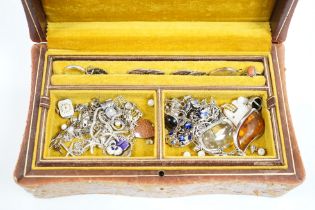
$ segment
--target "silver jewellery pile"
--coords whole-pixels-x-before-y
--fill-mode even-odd
[[[62,118],[68,119],[67,124],[63,124],[60,131],[55,138],[52,139],[50,145],[51,148],[62,153],[65,151],[67,156],[80,156],[88,151],[93,155],[96,147],[102,150],[104,154],[114,156],[130,156],[132,150],[133,142],[136,137],[143,137],[142,133],[145,133],[145,138],[150,138],[154,136],[154,129],[152,125],[149,121],[142,118],[142,113],[134,103],[128,101],[120,95],[118,97],[101,102],[97,99],[92,99],[89,104],[78,104],[74,108],[71,99],[66,99],[58,101],[58,112]]]
[[[209,102],[205,99],[199,100],[190,96],[186,96],[182,98],[177,98],[167,99],[165,105],[165,114],[164,118],[165,126],[167,130],[166,141],[171,147],[184,147],[194,144],[194,149],[198,154],[198,156],[205,156],[206,154],[223,156],[224,155],[244,155],[249,144],[255,139],[262,135],[264,131],[264,121],[260,113],[262,101],[261,97],[250,97],[252,98],[240,97],[229,104],[225,104],[220,107],[216,105],[215,99],[211,98]],[[190,152],[185,152],[183,156],[191,156]],[[265,155],[266,151],[261,151],[257,154]]]

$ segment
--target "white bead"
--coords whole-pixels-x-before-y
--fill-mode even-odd
[[[266,150],[263,148],[259,148],[257,151],[258,155],[260,156],[264,156],[266,154]]]
[[[206,155],[204,151],[202,150],[198,152],[198,156],[200,157],[204,157]]]
[[[66,130],[67,129],[67,125],[66,124],[62,124],[61,127],[62,130]]]
[[[154,144],[154,141],[151,139],[147,139],[146,142],[146,144],[150,145]]]
[[[127,102],[125,105],[125,108],[129,110],[133,108],[131,107],[133,107],[131,103]]]
[[[150,105],[151,107],[154,106],[154,100],[153,99],[149,99],[147,103],[149,107]]]
[[[191,157],[191,156],[190,152],[186,151],[187,152],[184,152],[183,156],[186,157]]]

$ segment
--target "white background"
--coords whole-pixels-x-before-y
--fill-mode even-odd
[[[0,0],[0,134],[0,209],[51,209],[55,210],[70,209],[80,210],[95,209],[175,209],[220,209],[251,208],[256,210],[261,209],[314,209],[313,204],[315,196],[315,118],[314,94],[315,72],[315,28],[315,1],[307,0],[300,0],[293,18],[286,44],[286,58],[288,95],[294,125],[306,171],[306,179],[303,184],[285,195],[277,198],[268,198],[252,196],[218,195],[208,195],[179,198],[156,199],[106,195],[85,195],[48,199],[39,199],[26,192],[13,181],[13,173],[23,135],[28,108],[30,89],[31,63],[30,50],[33,43],[29,40],[28,28],[20,0]]]

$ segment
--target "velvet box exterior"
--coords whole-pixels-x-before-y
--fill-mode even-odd
[[[297,0],[261,0],[250,4],[247,0],[233,1],[215,1],[203,0],[199,1],[179,0],[172,3],[161,1],[140,1],[132,2],[127,0],[102,2],[97,0],[88,2],[77,0],[63,4],[55,0],[22,0],[29,26],[31,38],[35,43],[32,52],[32,88],[28,118],[20,154],[14,175],[16,182],[37,197],[50,197],[89,193],[121,194],[135,196],[168,197],[214,193],[246,194],[268,196],[279,196],[303,182],[305,174],[292,124],[287,100],[285,80],[284,44],[290,22]],[[265,102],[265,113],[270,113],[269,132],[271,137],[266,135],[265,139],[273,139],[274,154],[262,159],[252,158],[243,159],[217,158],[185,158],[179,157],[163,143],[164,135],[162,115],[164,97],[189,93],[197,95],[221,95],[220,90],[228,90],[227,96],[240,96],[242,87],[247,95],[251,95],[254,90],[261,91]],[[48,151],[45,141],[50,137],[51,127],[55,126],[52,111],[58,97],[73,96],[77,93],[84,95],[94,94],[107,96],[116,91],[126,92],[127,96],[141,102],[141,98],[154,97],[159,105],[150,114],[156,126],[156,137],[154,147],[147,157],[136,157],[129,159],[63,159]],[[195,68],[197,61],[212,62],[257,62],[264,66],[266,82],[260,89],[254,87],[261,82],[258,78],[249,81],[226,78],[208,78],[204,80],[192,78],[180,80],[176,77],[169,76],[162,79],[148,76],[145,82],[142,77],[129,79],[129,75],[114,75],[108,78],[94,79],[69,75],[58,75],[58,66],[78,60],[84,64],[90,62],[108,62],[112,65],[118,61],[125,67],[129,67],[130,62],[140,62],[144,65],[151,65],[173,67],[169,62],[185,62]],[[147,154],[140,149],[139,154]],[[189,80],[192,84],[186,85]]]

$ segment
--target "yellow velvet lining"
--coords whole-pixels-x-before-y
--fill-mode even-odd
[[[85,23],[81,22],[67,22],[57,23],[49,22],[47,31],[48,47],[51,49],[63,49],[81,51],[87,51],[138,52],[157,52],[166,51],[170,52],[174,51],[179,52],[235,51],[242,51],[246,52],[253,51],[262,51],[269,52],[271,45],[271,36],[270,27],[268,22],[89,22]]]
[[[265,148],[267,152],[265,156],[261,157],[256,154],[251,154],[249,150],[246,151],[247,156],[238,158],[275,158],[276,154],[274,141],[273,134],[272,124],[269,111],[268,111],[266,102],[267,98],[267,93],[264,91],[258,91],[244,90],[232,91],[214,90],[208,91],[192,90],[188,91],[178,90],[167,90],[163,92],[163,104],[165,103],[165,99],[174,98],[181,98],[187,95],[191,95],[192,97],[201,99],[208,98],[208,102],[212,96],[216,101],[217,105],[221,105],[227,103],[231,103],[232,100],[236,99],[240,96],[248,97],[253,96],[259,96],[263,98],[262,111],[262,115],[265,121],[265,129],[264,134],[252,143],[256,146]],[[196,152],[193,149],[195,145],[190,145],[186,147],[179,148],[175,148],[168,145],[164,140],[164,148],[163,153],[165,158],[183,158],[183,153],[186,151],[190,152],[192,156],[186,158],[194,158],[198,157]],[[163,140],[165,137],[167,130],[163,130]],[[223,158],[235,158],[235,156],[229,156]],[[205,156],[208,157],[214,157],[212,156]]]
[[[73,22],[80,21],[84,22],[107,21],[268,21],[276,0],[176,0],[172,1],[168,0],[91,0],[88,1],[84,0],[59,1],[61,0],[42,0],[43,5],[48,21],[55,22]]]
[[[170,86],[168,85],[179,86],[220,86],[264,86],[266,81],[264,76],[247,77],[243,76],[191,76],[169,75],[93,75],[89,76],[83,75],[53,75],[51,78],[51,84],[54,85],[124,85],[147,86]]]
[[[250,66],[255,66],[258,74],[263,74],[264,68],[263,64],[261,62],[237,61],[55,61],[53,64],[53,75],[50,82],[54,85],[137,85],[177,85],[200,86],[261,86],[265,85],[265,76],[259,76],[252,77],[244,76],[191,76],[169,75],[173,72],[180,70],[194,70],[208,73],[218,68],[227,67],[232,67],[236,69],[243,69],[244,71]],[[105,69],[108,73],[108,75],[82,75],[80,71],[64,70],[67,65],[78,65],[86,68],[90,66]],[[165,75],[129,75],[126,73],[130,70],[139,68],[150,69],[157,69],[165,72]]]
[[[126,99],[136,104],[139,109],[143,112],[143,118],[150,120],[156,126],[156,107],[151,107],[147,105],[147,99],[153,99],[156,101],[155,91],[126,91],[122,90],[118,91],[112,90],[51,90],[50,93],[51,104],[48,113],[47,118],[47,122],[45,128],[45,136],[44,151],[43,155],[44,159],[48,159],[65,158],[69,159],[74,158],[72,157],[64,157],[65,155],[53,150],[49,148],[50,140],[57,135],[60,130],[60,126],[68,121],[67,119],[63,119],[56,113],[57,101],[68,98],[71,99],[74,105],[79,104],[84,104],[90,102],[92,98],[97,98],[101,100],[99,101],[104,101],[108,99],[112,99],[118,96],[122,96]],[[140,158],[154,158],[156,155],[156,150],[158,142],[157,137],[157,131],[155,134],[154,144],[152,145],[146,144],[145,139],[136,138],[132,150],[132,154],[131,158],[135,157]],[[102,157],[106,158],[118,158],[112,156],[104,156],[102,150],[96,148],[94,155],[91,155],[88,151],[83,155],[79,157],[74,157],[76,159],[89,158],[98,158]],[[122,158],[124,157],[117,157]]]

